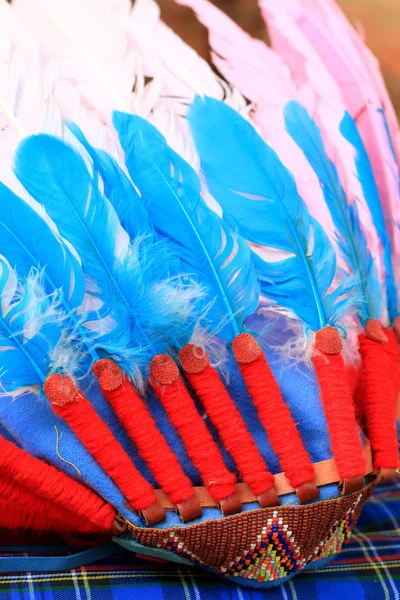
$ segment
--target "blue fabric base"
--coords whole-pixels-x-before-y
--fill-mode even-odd
[[[64,421],[55,415],[46,399],[33,394],[25,394],[13,400],[8,397],[2,397],[0,403],[0,427],[25,450],[65,471],[69,475],[86,483],[112,504],[135,525],[141,525],[140,519],[125,508],[122,494],[89,454]],[[331,458],[330,442],[325,419],[319,397],[318,388],[314,373],[303,365],[285,362],[285,366],[269,345],[267,356],[270,365],[280,384],[284,398],[290,409],[311,457],[314,462]],[[229,371],[228,389],[244,419],[272,473],[281,472],[278,459],[258,418],[256,410],[248,394],[239,371],[231,355],[231,362],[222,372]],[[108,425],[144,476],[156,487],[156,482],[120,424],[107,401],[102,396],[96,380],[90,376],[81,383],[81,389],[90,400],[100,416]],[[161,404],[150,389],[146,398],[147,405],[169,445],[175,452],[180,463],[194,485],[202,485],[199,475],[191,462],[177,433],[171,424]],[[279,319],[274,326],[273,333],[276,346],[282,345],[290,334],[284,319]],[[216,433],[205,414],[204,420],[220,447],[229,470],[235,471],[235,464],[220,443]],[[168,518],[160,527],[181,526],[180,519],[174,514],[168,513]],[[208,509],[204,511],[203,520],[220,518],[220,511]],[[296,495],[291,495],[282,502],[292,504],[297,504]],[[328,497],[337,497],[338,493],[336,486],[331,486]],[[57,436],[59,448],[56,450]],[[256,507],[250,505],[249,510]],[[203,407],[199,406],[200,414]]]

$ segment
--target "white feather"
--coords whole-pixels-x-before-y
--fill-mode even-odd
[[[97,2],[93,0],[15,0],[13,5],[20,19],[26,27],[30,27],[33,34],[40,41],[46,63],[56,67],[59,72],[59,77],[53,89],[54,97],[60,108],[63,119],[74,120],[85,133],[90,142],[94,145],[115,154],[117,146],[117,140],[111,124],[111,112],[115,109],[130,111],[137,59],[137,53],[130,43],[126,30],[126,21],[131,9],[130,0],[115,0],[104,2]]]

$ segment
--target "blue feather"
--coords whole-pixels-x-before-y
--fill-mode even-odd
[[[91,175],[82,157],[72,148],[60,140],[44,135],[27,138],[19,147],[16,154],[15,171],[17,176],[32,195],[40,202],[57,225],[61,234],[74,246],[81,259],[89,290],[102,303],[98,308],[85,315],[86,321],[91,321],[91,327],[98,335],[95,341],[96,347],[116,358],[127,374],[136,379],[141,376],[140,368],[148,367],[153,354],[166,351],[170,341],[180,336],[192,319],[191,306],[199,289],[189,284],[185,289],[176,278],[169,279],[170,267],[176,263],[170,246],[163,242],[154,242],[151,236],[138,236],[131,241],[121,226],[114,208],[101,192],[97,174]],[[126,241],[122,252],[119,247],[121,239]]]
[[[48,295],[57,295],[60,300],[60,305],[67,320],[64,324],[65,329],[69,329],[69,336],[81,336],[85,338],[88,353],[83,355],[80,367],[83,372],[87,371],[89,360],[97,358],[91,339],[91,332],[82,326],[82,316],[77,316],[77,312],[81,307],[85,297],[86,285],[82,265],[59,234],[55,233],[42,217],[29,205],[0,182],[0,252],[16,270],[22,279],[26,279],[33,269],[41,273],[45,290]],[[76,375],[81,375],[76,364]]]
[[[363,301],[360,307],[360,317],[363,327],[370,318],[379,319],[382,311],[383,301],[379,279],[374,265],[374,261],[368,249],[366,238],[359,221],[357,204],[349,204],[335,165],[326,154],[320,130],[305,108],[293,100],[287,104],[284,111],[286,130],[303,152],[318,178],[323,192],[325,201],[332,217],[336,229],[335,234],[340,252],[345,262],[357,280],[355,287]],[[370,182],[366,171],[365,158],[359,150],[357,157],[357,168],[364,193],[372,192],[372,183],[375,184],[374,179]],[[342,121],[350,127],[353,121],[348,112]]]
[[[212,305],[207,315],[212,330],[229,341],[242,330],[244,319],[254,313],[258,304],[259,289],[251,262],[249,249],[245,242],[231,231],[216,214],[207,207],[200,194],[200,181],[191,167],[168,146],[164,137],[151,125],[139,117],[116,112],[113,121],[119,135],[129,173],[145,201],[152,223],[159,234],[175,241],[178,246],[180,256],[190,270],[197,274],[201,283],[208,290],[205,302]]]
[[[70,122],[66,125],[88,153],[93,163],[93,167],[100,175],[104,183],[104,189],[105,195],[111,203],[117,214],[122,226],[127,232],[131,239],[135,238],[139,234],[145,233],[149,234],[151,230],[148,215],[143,202],[136,191],[133,185],[114,159],[110,155],[103,151],[94,149],[76,124]]]
[[[49,370],[51,361],[50,357],[61,338],[61,324],[63,320],[61,313],[57,310],[55,297],[45,295],[42,289],[42,278],[33,269],[26,279],[18,281],[11,267],[4,257],[0,257],[0,297],[1,301],[0,332],[1,384],[5,391],[10,393],[20,388],[31,386],[41,386]],[[8,288],[12,277],[17,283],[15,293],[9,294]]]
[[[57,225],[60,232],[75,248],[81,259],[84,272],[87,278],[89,290],[102,304],[85,317],[100,335],[96,341],[98,347],[118,358],[129,373],[132,361],[145,361],[145,356],[149,351],[150,343],[143,331],[140,343],[137,338],[139,332],[133,308],[126,297],[133,285],[128,267],[129,255],[126,246],[121,258],[117,260],[119,240],[124,234],[115,211],[100,191],[96,178],[92,177],[83,159],[74,149],[58,139],[47,135],[38,135],[25,139],[18,148],[15,159],[15,173],[27,190],[44,208]]]
[[[51,294],[60,288],[64,289],[65,307],[68,312],[72,311],[81,306],[85,293],[85,281],[80,263],[68,248],[63,240],[57,235],[53,231],[37,212],[0,182],[0,254],[4,255],[21,277],[26,277],[34,266],[38,271],[45,267],[44,278],[47,291]]]
[[[397,307],[398,303],[397,290],[393,268],[391,241],[386,226],[377,186],[369,159],[361,137],[355,122],[347,112],[342,121],[340,130],[342,134],[354,148],[356,151],[356,163],[358,175],[366,202],[370,211],[374,225],[383,247],[383,262],[385,270],[385,279],[386,297],[390,322],[392,323],[398,313]],[[393,144],[390,138],[390,134],[387,128],[392,151],[394,152]]]
[[[298,193],[294,179],[275,153],[261,138],[250,124],[232,109],[217,100],[196,98],[189,110],[188,119],[200,157],[203,171],[211,193],[223,208],[225,221],[252,244],[287,253],[284,259],[274,262],[258,255],[255,260],[263,294],[297,314],[311,330],[318,330],[328,324],[334,325],[348,304],[345,298],[346,288],[339,288],[335,295],[328,293],[336,270],[336,258],[332,247],[321,227],[310,215],[304,202]]]

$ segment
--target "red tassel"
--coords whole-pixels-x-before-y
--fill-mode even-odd
[[[279,504],[279,497],[273,492],[274,476],[268,471],[267,466],[246,426],[244,421],[215,369],[210,366],[208,355],[200,348],[189,343],[181,349],[180,354],[181,363],[186,376],[191,386],[205,408],[207,414],[216,428],[226,448],[234,460],[244,482],[248,484],[254,493],[260,500],[262,506]]]
[[[320,388],[322,402],[328,425],[333,453],[338,469],[339,475],[343,481],[355,478],[354,481],[345,481],[344,492],[348,491],[353,484],[358,488],[362,486],[362,479],[366,472],[366,463],[364,457],[355,415],[355,410],[347,379],[346,370],[341,352],[342,344],[337,330],[328,326],[316,333],[315,350],[313,360]]]
[[[369,321],[365,333],[359,335],[359,341],[363,372],[365,391],[365,400],[366,422],[369,440],[372,448],[375,468],[380,469],[396,470],[399,462],[396,424],[398,376],[398,344],[394,332],[385,330],[375,321],[375,328],[380,334],[379,338],[370,333]]]
[[[90,453],[120,489],[131,506],[138,511],[144,511],[151,506],[152,520],[157,517],[157,522],[165,517],[163,509],[159,506],[154,492],[148,481],[140,474],[123,448],[113,435],[107,425],[103,422],[90,403],[76,387],[73,381],[67,377],[56,374],[49,377],[44,384],[44,390],[52,405],[54,411],[65,420]],[[153,509],[158,510],[157,514],[153,513]]]
[[[219,450],[200,415],[197,411],[193,400],[187,391],[176,364],[169,356],[163,354],[154,357],[151,363],[152,387],[163,405],[170,420],[178,432],[193,463],[199,472],[211,496],[216,502],[220,502],[228,497],[236,494],[235,484],[236,480],[235,476],[229,472],[224,463]]]
[[[102,531],[109,531],[116,516],[115,509],[86,487],[49,465],[35,458],[0,436],[0,474],[4,477],[12,478],[16,482],[39,496],[52,502],[56,505],[95,525]]]
[[[179,504],[195,495],[190,481],[183,471],[175,455],[158,429],[154,420],[143,401],[127,378],[125,378],[120,368],[111,360],[106,359],[97,362],[94,366],[93,370],[99,382],[103,394],[113,409],[131,439],[137,447],[142,457],[146,462],[155,478],[163,489],[167,493],[174,504]]]
[[[8,504],[8,511],[0,511],[0,528],[13,529],[32,529],[36,531],[54,531],[78,534],[90,534],[104,532],[99,526],[92,523],[87,519],[68,511],[48,500],[39,496],[8,477],[0,475],[0,500]]]
[[[289,409],[284,401],[279,387],[257,341],[249,334],[240,334],[234,339],[232,348],[248,390],[258,412],[259,418],[267,434],[271,444],[279,459],[281,466],[290,482],[293,488],[305,487],[298,491],[299,498],[307,488],[307,497],[300,501],[306,501],[319,496],[316,486],[304,485],[314,482],[315,475],[312,463],[304,446]]]

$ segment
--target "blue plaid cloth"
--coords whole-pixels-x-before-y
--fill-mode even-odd
[[[244,588],[211,576],[199,569],[159,562],[149,561],[126,552],[84,568],[71,571],[21,575],[6,574],[0,575],[0,599],[19,600],[174,600],[382,600],[400,600],[400,483],[378,489],[374,496],[367,504],[350,542],[336,559],[325,567],[302,574],[280,587],[260,591]]]

